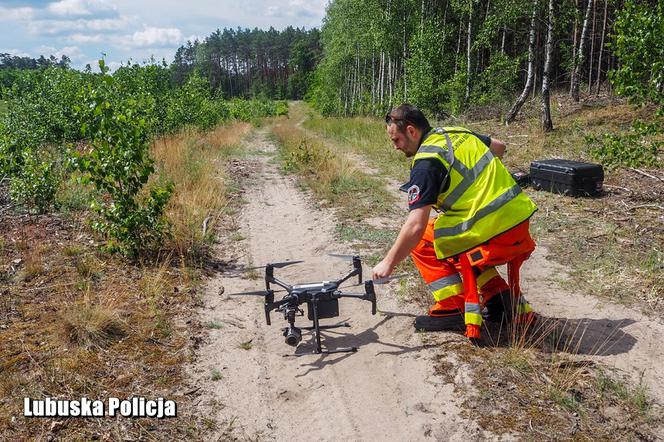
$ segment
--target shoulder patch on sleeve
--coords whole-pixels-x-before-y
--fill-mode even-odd
[[[413,185],[408,188],[408,204],[411,205],[418,201],[420,198],[420,190],[419,186],[415,185]]]

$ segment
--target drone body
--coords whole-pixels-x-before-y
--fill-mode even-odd
[[[290,285],[280,280],[274,276],[274,269],[297,263],[302,261],[275,263],[265,265],[265,291],[240,293],[236,295],[261,295],[265,297],[264,308],[267,325],[271,325],[270,312],[275,311],[282,313],[289,325],[282,330],[287,344],[295,347],[301,342],[302,336],[301,328],[295,326],[295,317],[304,315],[304,311],[299,307],[303,304],[307,303],[307,318],[314,323],[311,327],[302,327],[306,330],[314,330],[316,342],[314,353],[325,353],[352,352],[357,351],[357,347],[349,347],[330,350],[322,348],[321,343],[320,330],[341,327],[349,327],[347,323],[331,325],[320,325],[318,320],[331,318],[339,316],[339,298],[355,298],[370,301],[372,305],[372,314],[376,314],[376,298],[372,280],[364,282],[365,293],[345,293],[338,288],[346,281],[354,276],[358,276],[358,283],[362,284],[362,266],[359,256],[352,256],[353,270],[348,274],[339,280],[318,282],[295,285]],[[282,299],[275,301],[275,292],[272,288],[273,284],[285,289],[287,293]]]

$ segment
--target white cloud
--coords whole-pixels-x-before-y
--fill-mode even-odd
[[[76,61],[81,59],[84,55],[80,48],[76,46],[67,46],[60,49],[56,49],[55,47],[42,45],[36,51],[39,55],[43,55],[47,57],[52,55],[59,59],[64,55],[68,56],[72,61]]]
[[[117,39],[117,42],[120,46],[129,48],[142,47],[159,46],[176,45],[182,43],[183,39],[182,33],[179,29],[174,28],[145,27],[142,31],[138,31],[130,35],[123,36]]]
[[[48,5],[48,11],[55,15],[63,17],[66,16],[86,16],[102,12],[112,11],[116,9],[113,6],[98,0],[61,0]]]
[[[9,54],[13,56],[24,57],[31,57],[31,54],[19,49],[0,49],[0,54]]]
[[[99,19],[90,20],[86,21],[87,29],[98,31],[109,31],[120,30],[128,26],[133,20],[132,18],[126,16],[122,16],[117,18]]]
[[[303,0],[289,0],[286,5],[280,6],[271,5],[266,8],[265,13],[266,16],[280,18],[307,17],[318,17],[322,18],[325,14],[325,2],[320,0],[307,1]]]
[[[72,32],[79,32],[88,30],[97,32],[116,31],[125,29],[132,23],[133,19],[126,16],[122,16],[117,18],[95,19],[57,20],[36,20],[29,23],[28,28],[29,32],[36,35],[54,35]]]
[[[30,20],[34,15],[34,9],[29,7],[9,8],[4,7],[0,5],[0,22],[7,21],[11,22],[16,21],[21,21]]]
[[[106,38],[100,34],[91,35],[83,34],[73,34],[66,37],[67,40],[75,43],[82,44],[97,43],[101,43]]]
[[[57,58],[61,58],[62,55],[66,55],[73,61],[81,60],[84,55],[80,48],[76,46],[67,46],[58,51],[54,52],[54,54]]]

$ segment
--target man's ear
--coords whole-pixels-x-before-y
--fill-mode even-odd
[[[406,127],[406,131],[411,137],[415,139],[419,139],[419,131],[415,126],[411,125],[407,125]]]

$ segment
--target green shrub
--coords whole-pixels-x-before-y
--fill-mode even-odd
[[[149,141],[146,120],[155,102],[149,94],[139,94],[127,99],[119,98],[118,85],[111,76],[104,73],[97,85],[88,85],[81,94],[81,105],[75,107],[83,133],[91,144],[91,149],[83,153],[72,151],[72,165],[83,174],[82,181],[93,184],[101,197],[96,200],[93,209],[100,214],[100,218],[92,223],[92,227],[109,239],[109,248],[129,256],[151,251],[160,244],[167,227],[162,215],[173,189],[172,183],[154,184],[147,196],[142,192],[154,170],[153,162],[149,155]],[[100,61],[100,66],[104,72],[104,64]]]
[[[662,167],[662,155],[664,143],[660,134],[664,131],[664,119],[660,118],[654,122],[647,124],[640,121],[634,122],[629,132],[622,134],[604,134],[597,136],[587,136],[585,140],[592,156],[608,167],[622,166],[627,167]]]

